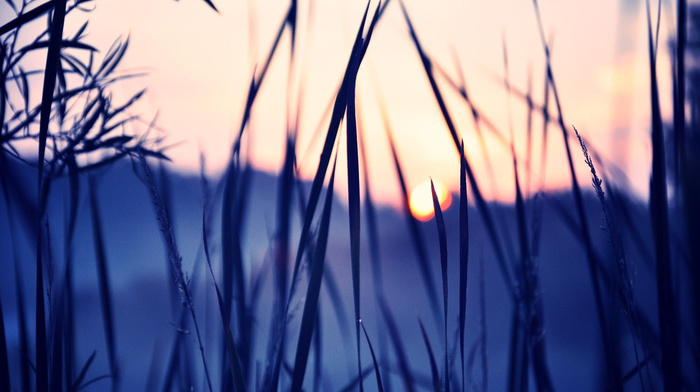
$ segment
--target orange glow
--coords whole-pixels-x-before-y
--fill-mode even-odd
[[[409,203],[412,215],[417,219],[421,221],[429,221],[434,215],[434,211],[432,195],[430,181],[427,181],[415,187],[411,193],[409,199]],[[442,210],[446,210],[451,205],[452,197],[448,189],[441,183],[434,181],[435,190]]]

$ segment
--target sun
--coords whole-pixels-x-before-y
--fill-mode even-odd
[[[420,221],[429,221],[434,215],[434,211],[432,195],[430,181],[427,181],[415,187],[410,194],[409,201],[410,209],[413,216]],[[447,209],[451,205],[452,197],[448,189],[441,183],[434,180],[434,184],[439,203],[443,211]]]

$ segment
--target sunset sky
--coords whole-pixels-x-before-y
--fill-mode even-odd
[[[191,173],[198,170],[200,148],[205,152],[210,171],[220,172],[228,159],[233,136],[240,123],[249,82],[256,64],[263,62],[289,4],[286,0],[214,1],[221,13],[217,14],[199,0],[103,0],[90,15],[87,41],[105,51],[116,37],[130,35],[130,47],[119,71],[147,71],[147,76],[119,84],[114,95],[126,97],[146,86],[149,92],[137,110],[147,122],[158,112],[158,125],[167,132],[168,153],[177,168]],[[604,155],[627,170],[635,192],[644,197],[650,163],[648,73],[645,7],[642,1],[568,1],[540,0],[545,33],[553,40],[553,66],[567,125],[575,125]],[[397,205],[399,189],[378,108],[378,90],[386,106],[410,189],[431,177],[456,191],[458,184],[459,161],[396,0],[392,0],[374,35],[358,79],[358,97],[367,147],[374,196],[382,203]],[[504,86],[503,41],[508,48],[509,78],[515,89],[525,91],[530,70],[535,102],[542,102],[544,79],[544,57],[532,1],[523,0],[469,1],[458,0],[404,1],[424,48],[454,78],[459,78],[454,53],[459,60],[471,99],[507,138],[510,133],[508,99]],[[315,1],[301,0],[297,44],[291,82],[289,107],[294,113],[302,93],[298,157],[304,178],[313,177],[323,136],[312,142],[313,131],[321,124],[324,132],[329,122],[321,117],[340,81],[366,3],[362,1]],[[267,171],[278,171],[282,164],[287,106],[290,52],[289,35],[286,31],[254,107],[248,143],[254,166]],[[489,174],[475,135],[472,119],[465,105],[442,77],[438,81],[486,196],[507,201],[514,200],[513,170],[509,149],[484,131],[495,174],[495,182]],[[564,187],[569,182],[560,130],[550,125],[547,182],[549,190]],[[666,35],[673,27],[673,9],[664,4],[660,26],[661,40],[658,64],[664,113],[670,110],[669,62]],[[526,105],[514,95],[510,100],[516,149],[521,159],[521,175],[526,179],[525,148]],[[538,186],[542,123],[538,113],[533,122],[532,188]],[[589,182],[579,149],[572,143],[580,181]],[[67,23],[66,32],[76,29],[82,22],[77,12]],[[345,165],[338,172],[340,193],[345,193]]]

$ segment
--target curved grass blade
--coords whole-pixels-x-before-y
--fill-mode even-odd
[[[386,302],[382,301],[379,303],[381,312],[385,320],[390,339],[395,352],[399,367],[399,371],[401,375],[404,386],[404,390],[408,392],[415,392],[415,382],[408,361],[408,357],[401,338],[399,334],[398,328],[389,308]]]
[[[437,196],[432,178],[430,180],[432,197],[435,216],[439,239],[441,266],[443,289],[444,328],[444,336],[445,340],[444,349],[444,391],[449,392],[450,382],[448,352],[448,321],[448,291],[447,268],[447,244],[445,224],[441,207]]]
[[[379,234],[376,211],[371,193],[369,163],[366,154],[366,150],[364,142],[364,128],[360,128],[358,135],[359,140],[363,172],[364,202],[367,226],[367,232],[374,293],[377,303],[385,300],[384,288],[382,274],[382,265],[379,241]],[[386,331],[382,328],[378,328],[378,339],[379,362],[384,366],[388,366],[388,351],[386,335]],[[358,109],[358,122],[362,124],[361,113]],[[387,379],[387,389],[391,390],[390,380]]]
[[[292,377],[291,392],[297,392],[301,391],[313,334],[323,273],[330,227],[330,221],[333,198],[333,189],[335,174],[335,163],[334,165],[327,190],[318,235],[318,239],[312,264],[310,268],[309,282],[304,306],[296,352]]]
[[[478,208],[482,213],[486,227],[488,233],[497,256],[498,265],[511,297],[515,298],[514,282],[511,276],[510,269],[505,258],[488,206],[482,196],[477,182],[468,159],[465,154],[466,169]],[[460,145],[456,128],[447,108],[446,104],[435,79],[432,68],[432,62],[423,49],[419,41],[416,33],[403,2],[400,2],[405,20],[408,26],[411,37],[420,56],[423,67],[428,78],[433,92],[451,136],[455,147],[459,154]]]
[[[364,380],[372,371],[372,368],[373,367],[369,366],[364,369],[363,370],[360,376],[361,377],[355,377],[344,387],[339,391],[341,392],[350,392],[355,390],[357,386],[360,381],[360,379]]]
[[[347,92],[351,79],[356,77],[352,73],[357,72],[363,56],[358,54],[362,48],[363,41],[362,37],[369,7],[368,3],[352,50],[349,62],[344,74],[343,81],[336,97],[326,138],[312,186],[304,217],[292,275],[290,291],[294,292],[296,280],[303,255],[308,242],[311,225],[320,196],[321,190],[336,140],[338,131],[347,106]],[[280,350],[278,349],[271,380],[275,388],[279,376],[281,361]],[[286,323],[283,323],[281,345],[283,345]],[[357,60],[357,67],[352,67],[351,64]],[[373,18],[372,23],[376,24],[377,18]],[[369,43],[368,39],[364,41],[365,46]],[[286,307],[288,312],[289,306],[289,300]]]
[[[578,219],[578,223],[581,227],[581,233],[586,253],[587,265],[593,288],[598,321],[603,343],[603,347],[609,379],[611,383],[616,383],[620,373],[618,363],[615,359],[614,343],[608,332],[608,324],[603,303],[601,287],[594,263],[594,253],[581,190],[576,178],[572,155],[560,100],[551,65],[551,57],[548,43],[545,38],[541,16],[537,0],[533,0],[534,7],[542,45],[544,50],[547,70],[547,76],[558,114],[558,123],[561,130],[572,184],[572,188]]]
[[[428,297],[436,324],[440,325],[439,302],[435,287],[432,270],[429,261],[424,238],[416,219],[412,214],[410,210],[408,190],[407,186],[390,127],[387,114],[382,101],[380,100],[381,111],[385,129],[391,150],[394,163],[402,194],[403,211],[405,216],[414,249],[418,258],[419,266]]]
[[[432,380],[433,392],[441,392],[441,384],[440,377],[435,358],[431,345],[424,327],[420,318],[418,320],[420,327],[421,332],[424,342],[429,358]]]
[[[97,351],[93,351],[81,369],[78,375],[72,383],[70,389],[68,390],[72,392],[77,391],[78,388],[82,383],[94,359]]]
[[[375,352],[372,345],[365,327],[363,322],[360,320],[359,324],[361,325],[363,331],[370,350],[376,377],[378,390],[379,392],[383,392],[384,389],[381,377],[380,370],[375,354]]]

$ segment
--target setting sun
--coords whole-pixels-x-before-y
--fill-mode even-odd
[[[412,215],[417,219],[423,221],[429,221],[434,215],[434,211],[431,188],[430,181],[427,181],[415,187],[411,193],[409,199],[409,203]],[[437,181],[434,181],[435,190],[438,197],[438,200],[443,211],[450,207],[452,199],[450,192],[443,184]]]

